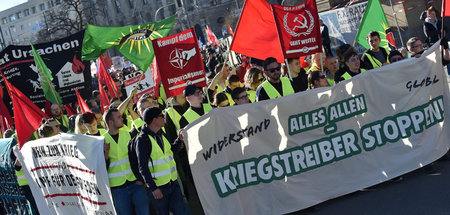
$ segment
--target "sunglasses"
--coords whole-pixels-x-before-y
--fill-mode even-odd
[[[245,94],[247,95],[242,96],[236,99],[239,99],[237,100],[248,98],[249,96],[249,94]]]
[[[402,57],[398,56],[399,57],[392,57],[391,59],[391,63],[392,63],[402,60]]]
[[[324,75],[319,76],[320,79],[325,79],[327,77]]]
[[[267,70],[271,73],[273,73],[277,71],[281,71],[281,66],[278,66],[278,67],[270,69]]]

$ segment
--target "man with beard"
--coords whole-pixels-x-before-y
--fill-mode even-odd
[[[264,62],[264,73],[267,80],[262,83],[256,90],[256,101],[261,101],[263,100],[272,99],[288,95],[293,94],[294,90],[291,83],[289,79],[285,77],[281,77],[281,65],[277,62],[275,58],[269,56]]]

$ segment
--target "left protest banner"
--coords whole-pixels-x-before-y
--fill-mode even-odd
[[[1,214],[33,214],[29,203],[23,194],[17,182],[17,180],[13,165],[14,165],[14,161],[11,158],[12,149],[16,143],[13,138],[8,138],[6,139],[0,139],[0,157],[3,159],[0,159],[0,206],[1,204],[0,211]]]
[[[19,154],[19,158],[24,167],[24,171],[27,178],[40,214],[116,214],[113,204],[103,152],[103,148],[104,138],[91,136],[61,133],[61,134],[48,138],[44,138],[29,142],[23,146]]]
[[[159,39],[152,40],[153,47],[155,51],[155,55],[162,81],[167,97],[175,96],[181,94],[187,85],[194,84],[200,87],[206,86],[206,79],[201,56],[195,31],[191,28],[180,33]]]
[[[75,88],[78,88],[83,96],[87,98],[90,96],[91,82],[90,63],[81,61],[81,47],[83,39],[83,30],[68,37],[51,42],[33,45],[47,66],[54,79],[52,82],[56,90],[60,95],[64,103],[66,104],[76,100]],[[41,77],[37,68],[32,54],[32,50],[31,46],[11,46],[5,48],[0,54],[0,71],[2,71],[8,81],[26,95],[40,108],[45,107],[45,98],[41,84]],[[8,95],[3,97],[5,103],[11,111],[10,99]],[[0,83],[3,82],[3,78],[0,78]]]

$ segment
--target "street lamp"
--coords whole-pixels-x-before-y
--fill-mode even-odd
[[[155,15],[155,19],[153,20],[157,21],[157,15],[160,10],[164,8],[168,7],[172,5],[175,5],[175,3],[172,3],[161,7],[156,10]]]

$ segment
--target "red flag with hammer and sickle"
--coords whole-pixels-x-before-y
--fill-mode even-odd
[[[310,55],[322,51],[319,17],[315,0],[308,0],[302,4],[294,6],[289,6],[271,5],[275,20],[283,52],[285,58],[296,58],[300,56]]]

